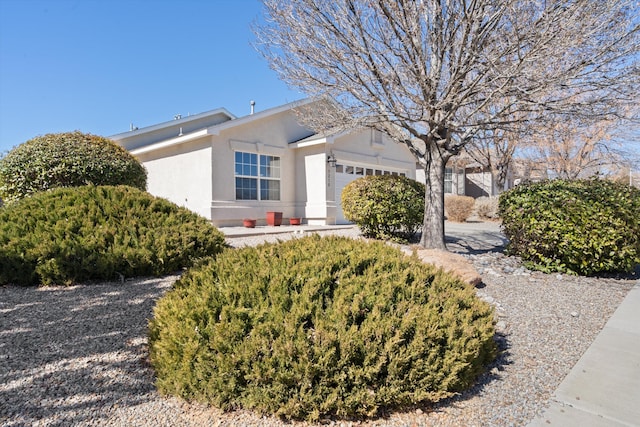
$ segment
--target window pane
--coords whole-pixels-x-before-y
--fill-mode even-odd
[[[280,176],[280,157],[261,155],[260,158],[260,162],[261,168],[260,172],[262,177],[279,178]]]
[[[366,171],[366,175],[369,176],[373,175],[373,171],[374,173],[373,169],[371,169],[367,168]]]
[[[257,200],[257,180],[252,178],[236,178],[235,182],[236,184],[236,200]]]
[[[280,200],[280,181],[276,180],[261,179],[260,182],[261,189],[260,190],[261,200]]]
[[[235,152],[235,175],[253,176],[257,176],[257,155],[251,153]]]
[[[354,172],[354,167],[352,166],[345,166],[345,173],[348,174],[353,174]]]
[[[453,172],[452,168],[445,168],[445,172],[444,179],[447,180],[452,180],[452,172]]]
[[[356,167],[355,170],[355,174],[358,175],[363,175],[364,173],[363,168],[361,167]]]
[[[342,164],[337,164],[336,167],[336,172],[339,173],[343,173],[344,167]]]

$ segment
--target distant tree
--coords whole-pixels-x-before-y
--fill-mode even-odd
[[[509,171],[513,166],[514,155],[521,141],[518,134],[497,129],[486,129],[479,132],[465,147],[465,151],[468,155],[471,158],[487,169],[491,174],[498,192],[505,190]]]
[[[594,123],[581,125],[569,120],[556,122],[547,128],[545,134],[536,134],[529,143],[527,153],[530,158],[547,169],[550,176],[570,180],[589,177],[598,174],[605,175],[612,171],[612,167],[620,163],[624,157],[620,141],[616,141],[612,132],[615,125],[607,120]]]
[[[310,114],[301,114],[318,132],[366,126],[378,129],[408,147],[426,173],[425,214],[421,244],[426,247],[444,248],[444,165],[484,130],[520,127],[543,120],[548,115],[623,117],[627,105],[636,103],[640,85],[640,52],[639,6],[637,0],[604,0],[598,1],[562,0],[264,0],[266,20],[255,27],[259,49],[284,81],[312,97],[332,100]]]

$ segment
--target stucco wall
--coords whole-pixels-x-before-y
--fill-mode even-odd
[[[327,147],[336,158],[338,163],[342,162],[358,164],[374,168],[379,165],[385,169],[405,173],[407,177],[414,179],[416,178],[415,160],[407,148],[403,145],[395,142],[389,138],[372,130],[366,130],[355,134],[349,134],[341,136],[335,139],[334,143]]]
[[[190,143],[138,155],[139,160],[144,164],[148,173],[148,191],[153,195],[165,198],[179,205],[184,206],[206,218],[210,218],[211,182],[212,171],[211,166],[211,138],[204,138]]]
[[[283,211],[283,217],[304,216],[299,210],[296,201],[296,157],[294,151],[289,148],[289,142],[297,140],[309,135],[310,131],[298,124],[290,110],[276,115],[252,121],[221,131],[214,138],[212,157],[214,176],[212,184],[211,219],[216,226],[238,225],[243,218],[257,219],[258,224],[264,224],[267,211]],[[235,200],[234,153],[237,151],[278,156],[281,160],[280,201]]]

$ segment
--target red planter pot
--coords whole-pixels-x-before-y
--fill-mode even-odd
[[[295,217],[291,217],[289,220],[290,225],[301,225],[301,218]]]
[[[277,212],[269,211],[271,212],[267,212],[266,221],[269,226],[280,226],[282,223],[282,212]]]
[[[244,227],[249,228],[255,228],[256,224],[256,220],[254,219],[244,219],[243,222]]]

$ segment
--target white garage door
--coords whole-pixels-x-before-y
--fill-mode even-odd
[[[393,171],[384,169],[367,167],[363,165],[345,164],[338,163],[336,166],[335,182],[336,194],[336,203],[337,207],[336,222],[338,224],[348,224],[349,222],[344,217],[342,209],[341,195],[344,187],[351,182],[366,175],[400,175],[405,176],[406,172]]]

